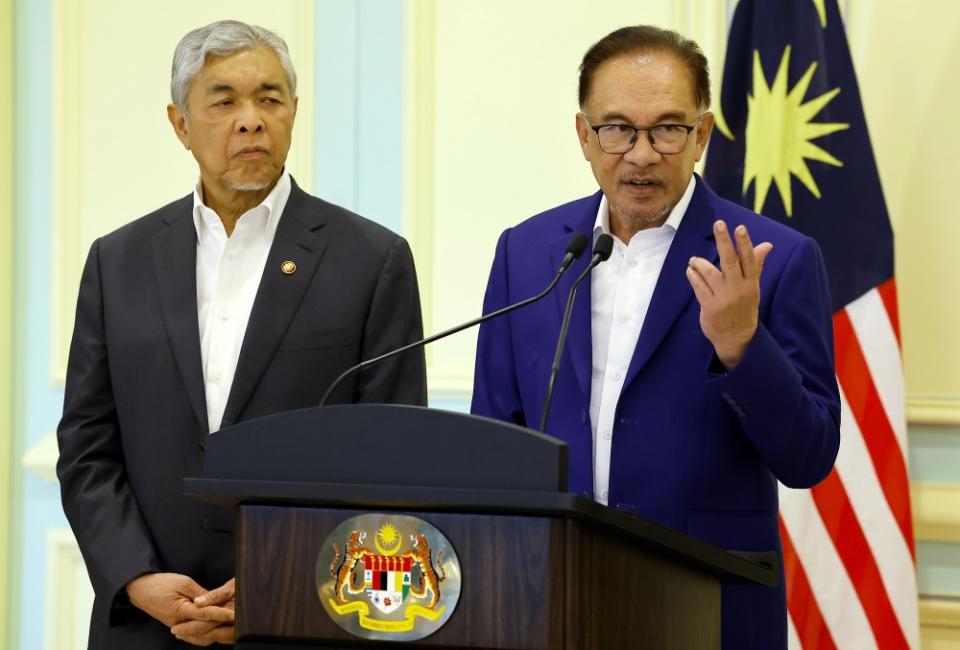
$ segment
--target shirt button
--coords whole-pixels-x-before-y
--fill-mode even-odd
[[[229,318],[229,314],[228,312],[225,308],[220,310],[219,315],[220,319],[224,321],[228,320]]]
[[[621,377],[621,373],[619,372],[612,372],[610,376],[611,380],[615,381],[619,381]]]
[[[608,500],[608,491],[604,491],[601,495],[602,502],[605,504]]]
[[[236,258],[236,254],[234,251],[231,251],[227,252],[227,258],[231,260],[235,259]]]
[[[636,267],[638,264],[637,260],[630,260],[629,262],[629,266],[632,267]]]
[[[211,379],[215,382],[219,382],[222,378],[223,376],[221,371],[217,370],[213,370],[211,374]]]
[[[626,314],[622,314],[619,318],[619,322],[624,324],[629,322],[630,318],[630,316]]]
[[[603,438],[609,441],[612,437],[612,431],[610,430],[605,430],[603,433]]]

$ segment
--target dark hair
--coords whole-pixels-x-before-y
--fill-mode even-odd
[[[594,75],[601,64],[611,59],[630,54],[655,52],[673,55],[688,68],[693,82],[694,97],[698,108],[708,109],[710,102],[710,85],[708,63],[706,58],[697,43],[673,31],[646,25],[640,25],[621,28],[609,34],[593,45],[585,54],[580,67],[578,96],[580,107],[584,106],[590,91]]]

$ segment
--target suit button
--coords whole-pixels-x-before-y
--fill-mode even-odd
[[[205,454],[205,442],[201,441],[199,442],[198,443],[198,447],[201,454]]]
[[[209,531],[209,519],[207,516],[203,516],[200,521],[201,525],[201,528],[205,531]]]

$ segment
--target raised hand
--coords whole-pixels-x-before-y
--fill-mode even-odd
[[[724,220],[714,222],[714,231],[719,257],[719,269],[703,257],[690,258],[686,274],[701,307],[700,322],[703,333],[713,345],[718,357],[727,369],[732,369],[740,362],[757,329],[760,294],[759,281],[764,261],[773,247],[768,241],[754,246],[744,225],[737,226],[735,233],[737,244],[735,249]]]

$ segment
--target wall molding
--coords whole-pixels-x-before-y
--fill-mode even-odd
[[[51,180],[52,244],[52,268],[50,372],[52,387],[64,386],[71,327],[66,324],[72,321],[72,307],[75,303],[79,278],[85,251],[81,250],[83,182],[82,166],[83,100],[83,17],[82,2],[67,0],[53,0],[51,10],[51,45],[52,161]]]
[[[43,636],[45,650],[82,650],[87,644],[89,621],[94,595],[80,550],[72,533],[67,530],[49,530],[46,536],[46,579],[44,625]]]
[[[24,469],[32,473],[43,482],[49,484],[57,484],[56,466],[59,456],[58,440],[55,433],[50,433],[45,435],[34,445],[25,451],[21,459],[21,464]]]
[[[919,618],[921,629],[922,648],[955,648],[960,646],[960,598],[936,596],[921,596],[919,600]]]
[[[11,455],[14,442],[13,398],[14,384],[13,331],[15,314],[13,298],[14,223],[14,205],[13,198],[14,176],[13,124],[14,120],[14,57],[12,0],[0,0],[0,478],[0,582],[0,646],[4,645],[3,641],[8,629],[8,598],[13,587],[10,572],[12,516],[11,507],[12,502]]]
[[[906,404],[907,421],[912,424],[945,425],[960,425],[960,398],[914,398],[908,396]]]
[[[935,596],[921,596],[919,600],[920,619],[922,627],[930,627],[951,628],[960,632],[960,598]]]
[[[916,538],[923,541],[960,542],[960,485],[954,484],[912,483],[911,488],[911,500]]]

